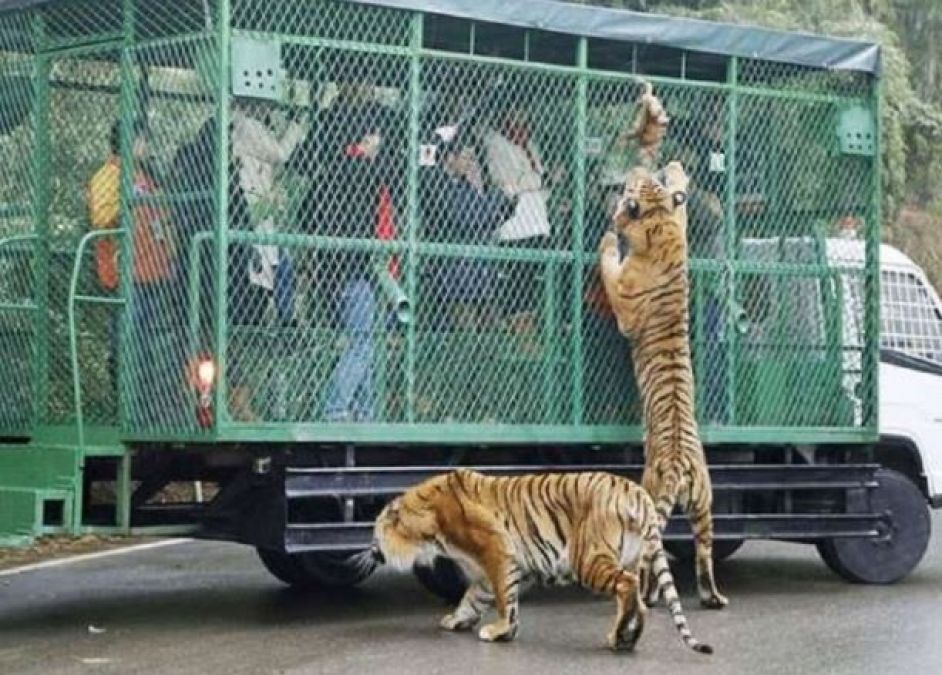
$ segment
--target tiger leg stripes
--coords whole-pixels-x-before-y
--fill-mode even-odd
[[[478,633],[480,639],[491,642],[498,641],[510,641],[515,638],[518,628],[518,617],[520,584],[522,579],[522,572],[517,564],[508,556],[500,560],[486,565],[486,571],[490,585],[494,590],[494,602],[498,615],[497,621],[483,626]]]
[[[722,609],[728,605],[728,599],[719,593],[714,576],[712,552],[713,532],[709,487],[706,486],[704,493],[707,497],[700,504],[692,504],[690,510],[690,516],[691,528],[694,533],[696,548],[696,573],[699,597],[703,607],[710,609]]]
[[[489,608],[494,606],[495,599],[494,594],[487,585],[486,579],[480,579],[469,586],[455,611],[447,615],[441,620],[440,625],[443,629],[454,631],[470,630],[476,626]]]
[[[615,593],[617,605],[617,613],[613,627],[607,638],[608,646],[615,651],[629,651],[633,650],[644,628],[645,614],[647,610],[641,597],[641,589],[637,575],[624,570],[620,570],[615,586]]]

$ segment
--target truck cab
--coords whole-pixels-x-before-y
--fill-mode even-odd
[[[942,302],[923,270],[901,251],[884,243],[880,251],[880,328],[879,409],[880,453],[883,463],[893,465],[920,482],[920,487],[934,507],[942,506],[942,365]]]

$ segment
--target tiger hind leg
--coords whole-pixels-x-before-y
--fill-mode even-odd
[[[476,626],[489,608],[493,606],[495,601],[494,595],[488,586],[486,580],[480,579],[469,586],[455,611],[443,617],[440,623],[441,628],[452,631],[470,630]]]
[[[699,598],[703,607],[710,609],[722,609],[728,605],[728,599],[719,593],[714,576],[712,552],[713,534],[713,525],[710,505],[706,504],[691,510],[690,516],[691,526],[694,533],[696,549],[696,573]]]
[[[617,605],[617,612],[615,622],[611,631],[608,636],[608,645],[614,651],[632,651],[643,632],[646,608],[641,595],[641,588],[637,576],[629,572],[622,570],[615,592]]]
[[[643,630],[646,608],[642,600],[640,582],[637,574],[624,569],[614,556],[598,554],[589,557],[590,563],[583,565],[579,572],[580,582],[591,590],[615,596],[617,607],[616,617],[611,630],[607,636],[607,644],[613,651],[632,651]]]

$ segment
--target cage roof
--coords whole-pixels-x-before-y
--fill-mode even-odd
[[[881,67],[880,47],[875,43],[701,20],[578,5],[552,0],[530,0],[510,2],[506,0],[341,0],[347,2],[446,15],[457,18],[508,24],[518,27],[644,44],[650,44],[702,52],[788,63],[824,69],[857,71],[878,75]],[[0,0],[0,12],[66,1],[92,3],[96,0]],[[139,0],[145,2],[165,2],[169,0]]]

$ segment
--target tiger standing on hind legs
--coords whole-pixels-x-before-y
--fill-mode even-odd
[[[689,335],[689,293],[686,201],[689,180],[680,162],[672,161],[659,171],[651,168],[669,119],[646,82],[634,134],[642,145],[641,159],[648,165],[631,169],[613,220],[615,231],[608,231],[600,242],[600,269],[603,284],[620,332],[631,340],[635,376],[641,395],[645,427],[645,467],[642,483],[655,502],[662,533],[676,504],[687,510],[696,544],[696,577],[702,606],[720,610],[729,602],[717,589],[713,569],[712,486],[695,416],[694,384]],[[621,259],[616,231],[627,239],[630,251],[625,259]],[[649,603],[657,600],[657,588],[652,584],[647,590]]]

